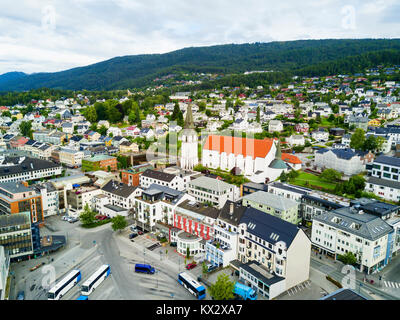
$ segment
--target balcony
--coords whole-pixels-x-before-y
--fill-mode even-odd
[[[224,251],[225,252],[231,250],[231,247],[226,245],[221,244],[218,240],[213,240],[209,242],[207,242],[218,250]]]

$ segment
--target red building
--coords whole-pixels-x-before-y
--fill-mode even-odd
[[[176,207],[174,215],[174,227],[183,230],[188,233],[195,235],[205,240],[208,240],[214,237],[214,224],[219,214],[219,210],[213,207],[207,206],[190,200],[186,200]]]

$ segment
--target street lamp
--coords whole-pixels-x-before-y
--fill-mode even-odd
[[[145,265],[145,248],[143,248],[144,262]]]

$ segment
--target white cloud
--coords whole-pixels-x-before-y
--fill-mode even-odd
[[[270,0],[193,0],[189,1],[173,0],[15,0],[10,3],[3,0],[0,4],[0,73],[17,70],[27,72],[51,72],[88,64],[123,55],[150,53],[162,53],[186,47],[230,43],[261,42],[306,39],[338,38],[397,37],[400,23],[395,17],[399,15],[400,9],[395,0],[381,0],[365,2],[361,0],[349,1],[339,0],[305,1],[287,0],[278,2]],[[346,6],[352,6],[354,10],[354,28],[344,28],[342,8]]]

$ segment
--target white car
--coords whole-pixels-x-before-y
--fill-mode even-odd
[[[63,215],[61,219],[64,221],[69,221],[70,217],[69,217],[65,215],[64,216]]]

